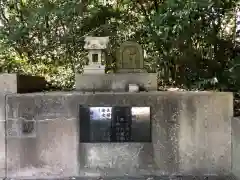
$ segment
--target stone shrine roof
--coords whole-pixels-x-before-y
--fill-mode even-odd
[[[84,49],[93,50],[98,50],[107,49],[107,45],[109,41],[109,37],[86,37],[85,40],[85,44]]]

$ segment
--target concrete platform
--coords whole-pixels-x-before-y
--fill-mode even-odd
[[[34,138],[21,135],[21,132],[18,137],[7,137],[6,142],[2,140],[1,148],[5,145],[7,150],[6,154],[0,151],[1,158],[0,165],[3,168],[1,174],[6,178],[4,167],[7,161],[7,166],[6,170],[9,178],[21,177],[26,176],[30,179],[35,179],[39,178],[39,174],[44,177],[40,179],[51,179],[50,177],[60,177],[59,179],[70,176],[77,177],[82,177],[90,179],[101,176],[111,176],[111,179],[117,179],[114,177],[120,177],[124,179],[125,175],[135,177],[140,174],[139,178],[144,176],[182,174],[186,175],[198,173],[198,174],[207,174],[228,175],[232,170],[231,120],[233,115],[233,98],[232,93],[212,92],[162,92],[116,93],[102,92],[97,93],[65,92],[51,92],[47,93],[12,94],[6,96],[6,126],[8,131],[12,129],[11,121],[19,121],[23,118],[36,121],[36,135]],[[79,106],[84,104],[91,106],[126,106],[151,107],[151,126],[152,142],[146,146],[138,146],[137,143],[124,143],[116,145],[112,143],[85,144],[79,141],[81,134],[81,123],[84,118],[79,118]],[[147,173],[140,173],[142,169],[146,171],[146,159],[152,167]],[[91,170],[93,175],[89,175]],[[4,140],[5,136],[0,137]],[[152,168],[153,172],[149,172]],[[102,173],[98,174],[100,170]]]
[[[97,75],[91,74],[76,74],[75,76],[75,80],[76,84],[75,84],[77,92],[78,91],[91,91],[89,92],[96,91],[109,91],[118,91],[122,92],[127,91],[128,85],[129,84],[137,84],[148,91],[156,91],[157,89],[157,73],[128,73],[122,74],[124,73],[120,73],[116,74],[101,74]]]

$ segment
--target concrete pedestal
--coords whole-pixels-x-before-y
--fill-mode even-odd
[[[126,174],[137,177],[147,175],[156,176],[177,174],[190,175],[205,175],[214,174],[218,175],[231,173],[232,160],[231,139],[231,119],[233,115],[233,98],[232,93],[200,92],[151,92],[129,93],[91,93],[69,92],[53,92],[51,93],[13,94],[7,96],[7,130],[11,129],[11,125],[10,121],[18,121],[25,117],[30,117],[36,121],[36,135],[34,138],[30,137],[8,137],[7,141],[8,177],[21,177],[40,178],[78,176],[115,176],[122,177]],[[80,143],[80,133],[81,119],[79,119],[79,105],[102,106],[128,106],[151,107],[151,124],[152,142],[148,143]],[[139,129],[139,135],[143,131]],[[0,154],[2,158],[6,155]]]
[[[75,86],[77,91],[86,91],[91,92],[96,91],[107,92],[111,91],[122,92],[127,91],[129,83],[130,84],[136,84],[147,91],[156,91],[157,89],[157,73],[119,73],[115,74],[98,74],[100,75],[92,74],[76,74],[75,77],[75,82],[76,82]]]

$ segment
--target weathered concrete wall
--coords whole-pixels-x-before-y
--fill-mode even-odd
[[[6,171],[6,166],[5,168],[6,162],[6,158],[5,137],[5,117],[6,103],[5,98],[6,94],[11,93],[16,93],[17,91],[17,76],[12,74],[0,74],[0,178],[4,178],[6,174],[5,169]]]
[[[80,156],[80,176],[84,176],[84,174],[102,176],[106,174],[111,177],[122,176],[125,174],[132,176],[155,174],[156,166],[153,160],[153,148],[151,143],[81,143],[79,148]]]
[[[0,74],[0,178],[2,178],[6,176],[6,171],[5,173],[6,165],[6,151],[5,140],[6,142],[5,135],[5,127],[6,97],[7,94],[28,92],[39,91],[43,89],[46,85],[46,81],[43,77],[29,76],[20,75],[14,74],[13,74],[4,73]]]
[[[5,176],[5,156],[6,158],[5,151],[6,151],[5,146],[5,97],[4,93],[0,92],[0,178],[6,177]]]
[[[217,174],[226,173],[231,170],[231,119],[233,115],[233,98],[231,94],[225,93],[198,93],[194,96],[182,96],[182,100],[180,101],[182,109],[179,114],[179,123],[180,127],[179,134],[179,152],[181,158],[180,163],[180,169],[184,171],[200,172],[204,172],[210,174],[215,173]]]
[[[232,119],[232,169],[233,173],[236,177],[240,178],[240,117],[236,117]]]
[[[120,161],[125,162],[120,166],[125,167],[119,174],[132,173],[140,172],[142,166],[147,172],[142,173],[166,174],[181,173],[185,174],[196,173],[204,174],[213,173],[219,174],[231,172],[231,119],[233,115],[233,98],[231,93],[197,92],[157,92],[135,93],[98,93],[94,94],[90,93],[83,94],[78,92],[57,92],[53,93],[44,93],[7,95],[7,128],[11,129],[14,123],[20,131],[22,119],[36,120],[36,133],[28,137],[20,133],[7,139],[8,172],[8,176],[20,175],[21,176],[43,175],[52,176],[74,176],[78,175],[103,174],[113,172],[119,172],[118,167],[120,164],[112,162]],[[151,106],[152,128],[152,144],[138,144],[130,143],[126,145],[101,143],[102,144],[84,143],[79,144],[79,131],[78,108],[79,104],[86,104],[96,106],[128,105],[135,106]],[[91,152],[101,155],[98,160],[92,161]],[[129,157],[135,154],[137,158],[129,163]],[[144,167],[144,163],[152,165],[148,169]],[[118,148],[122,148],[122,151],[127,153],[118,153]],[[147,162],[142,160],[147,158]]]

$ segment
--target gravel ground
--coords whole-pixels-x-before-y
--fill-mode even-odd
[[[226,177],[208,176],[174,176],[168,177],[170,176],[165,176],[141,177],[136,177],[126,176],[124,177],[97,177],[93,178],[87,177],[75,177],[57,178],[18,178],[15,180],[237,180],[238,178],[231,176]],[[14,180],[16,179],[12,179],[6,178],[3,180]]]

